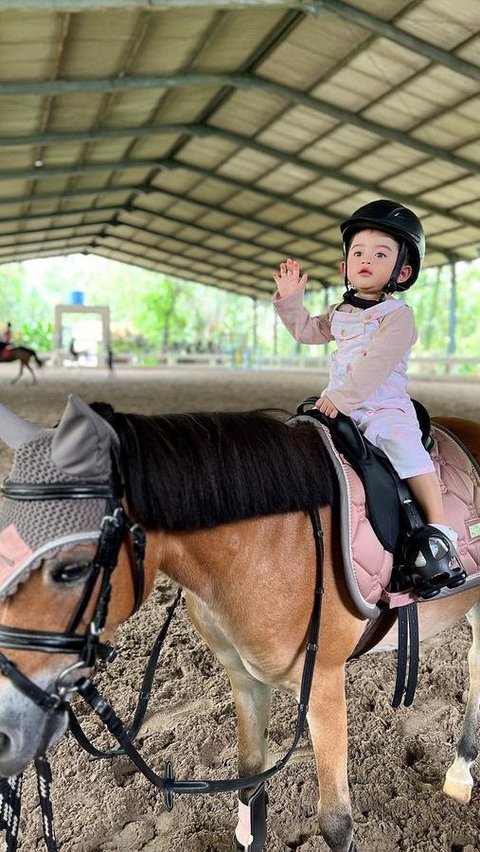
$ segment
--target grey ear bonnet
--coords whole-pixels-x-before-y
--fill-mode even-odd
[[[0,504],[0,530],[13,523],[21,537],[33,551],[50,540],[78,531],[97,530],[105,513],[106,503],[105,499],[66,499],[26,501],[3,498]],[[49,429],[42,432],[17,450],[9,477],[10,481],[17,483],[39,484],[44,483],[75,483],[79,478],[66,474],[56,466],[52,460],[52,446],[54,431]],[[110,466],[105,471],[104,481],[108,481]]]
[[[56,429],[41,429],[20,446],[15,453],[12,467],[8,478],[13,483],[30,484],[90,482],[107,484],[110,480],[112,447],[117,449],[118,439],[112,428],[79,399],[71,397],[61,421]],[[107,505],[105,498],[34,500],[19,500],[3,497],[0,502],[0,534],[7,526],[14,525],[19,535],[34,553],[32,558],[19,573],[15,581],[26,579],[32,570],[40,564],[42,558],[59,550],[59,538],[67,546],[73,546],[81,540],[98,540],[102,520],[106,513]],[[15,590],[9,586],[7,593],[11,594]],[[41,555],[34,552],[41,550]]]

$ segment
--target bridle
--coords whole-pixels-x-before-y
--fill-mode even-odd
[[[111,575],[116,565],[119,551],[127,532],[133,537],[135,599],[133,613],[143,601],[145,533],[139,525],[130,523],[125,513],[117,490],[110,486],[87,483],[22,485],[6,481],[1,489],[5,497],[18,500],[89,499],[106,498],[110,511],[102,521],[99,540],[88,579],[80,600],[65,632],[32,631],[0,626],[0,646],[57,653],[74,653],[79,655],[79,661],[66,668],[57,678],[54,691],[48,692],[37,685],[0,652],[0,671],[10,679],[16,687],[42,709],[48,711],[64,710],[69,713],[70,729],[82,748],[96,758],[111,757],[125,753],[149,781],[162,791],[166,808],[171,810],[175,793],[207,794],[257,788],[284,767],[294,752],[305,727],[317,652],[323,590],[323,533],[318,509],[310,512],[316,555],[316,580],[300,692],[296,724],[292,743],[284,756],[268,769],[247,777],[216,780],[176,780],[171,763],[166,764],[164,776],[157,774],[144,760],[132,742],[140,728],[147,706],[156,663],[173,612],[180,599],[180,588],[151,652],[133,723],[127,730],[112,708],[99,693],[90,678],[82,676],[73,683],[68,682],[71,673],[78,669],[90,668],[98,658],[108,662],[117,654],[110,644],[99,641],[105,624],[111,592]],[[118,742],[118,747],[105,751],[97,750],[85,735],[67,699],[74,693],[78,693],[94,711]],[[83,635],[75,634],[100,576],[100,588],[88,631]]]
[[[6,480],[1,487],[2,495],[11,500],[31,501],[86,499],[106,499],[107,511],[101,523],[96,550],[81,597],[64,632],[59,632],[23,629],[0,625],[0,646],[6,648],[53,653],[71,654],[77,656],[78,660],[64,669],[57,677],[51,691],[44,690],[21,672],[19,668],[0,652],[0,671],[11,680],[16,687],[42,709],[49,711],[59,708],[76,688],[76,684],[71,682],[71,676],[75,671],[92,667],[98,659],[109,663],[116,657],[116,650],[108,643],[100,640],[106,621],[112,586],[111,579],[118,560],[118,555],[123,542],[129,534],[132,538],[134,600],[132,614],[138,609],[144,597],[144,571],[145,533],[142,527],[129,521],[120,500],[120,489],[112,483],[104,484],[83,482],[63,483],[20,484]],[[77,633],[99,579],[100,584],[94,610],[87,631],[83,634]]]

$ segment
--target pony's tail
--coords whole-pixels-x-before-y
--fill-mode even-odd
[[[39,358],[34,350],[32,350],[32,353],[36,363],[38,367],[42,367],[44,365],[45,361]]]

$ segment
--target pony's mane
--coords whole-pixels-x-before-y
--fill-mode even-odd
[[[260,411],[156,415],[150,416],[133,413],[118,413],[105,403],[93,403],[92,408],[111,424],[120,439],[120,464],[129,510],[134,518],[148,529],[182,530],[205,528],[249,518],[295,511],[309,511],[317,506],[330,505],[333,499],[333,479],[330,461],[314,426],[303,421],[291,427],[284,421],[290,417],[286,412]]]

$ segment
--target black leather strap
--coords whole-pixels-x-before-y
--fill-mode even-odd
[[[415,695],[418,673],[419,649],[418,615],[416,602],[398,608],[398,647],[397,670],[395,689],[391,705],[396,708],[403,702],[405,706],[410,706]],[[408,679],[405,687],[407,675],[407,663],[408,665]]]
[[[77,691],[92,708],[118,742],[123,753],[127,755],[142,773],[153,785],[162,790],[167,809],[173,808],[173,798],[175,793],[208,794],[233,791],[255,787],[264,782],[285,766],[294,751],[303,732],[307,716],[309,699],[315,664],[321,615],[321,602],[323,594],[323,533],[318,510],[311,513],[316,555],[316,577],[313,606],[310,622],[300,694],[296,727],[292,743],[286,754],[269,769],[248,777],[220,780],[196,780],[176,781],[171,764],[167,762],[164,776],[157,775],[146,763],[134,745],[127,731],[113,709],[102,697],[90,679],[84,678],[77,685]],[[95,756],[103,757],[103,754],[91,750],[91,744],[83,732],[71,707],[69,707],[70,729],[80,745]]]
[[[110,485],[84,482],[66,483],[37,483],[31,484],[15,483],[6,479],[0,487],[3,496],[12,499],[29,501],[67,499],[109,499],[114,496]]]

